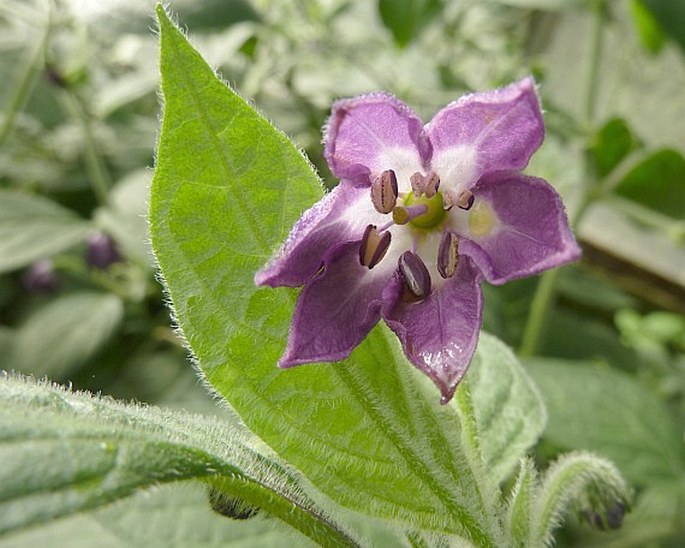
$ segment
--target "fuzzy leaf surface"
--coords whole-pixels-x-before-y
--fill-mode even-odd
[[[297,479],[268,453],[261,452],[251,445],[253,439],[240,425],[205,416],[163,411],[157,408],[125,404],[80,393],[72,393],[58,386],[4,374],[0,378],[0,458],[4,464],[0,469],[0,534],[94,508],[127,496],[142,488],[181,480],[222,478],[230,492],[276,516],[311,537],[341,546],[353,544],[352,540],[323,516],[298,485]]]

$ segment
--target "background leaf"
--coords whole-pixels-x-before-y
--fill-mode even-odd
[[[0,457],[4,465],[0,470],[0,534],[9,531],[96,507],[131,494],[138,489],[181,480],[221,477],[223,486],[250,504],[254,504],[315,538],[337,545],[349,545],[352,541],[329,522],[302,491],[295,477],[268,453],[251,446],[250,436],[235,422],[185,413],[166,412],[155,408],[123,404],[78,393],[71,393],[57,386],[34,382],[29,379],[2,375],[0,381]]]
[[[685,159],[678,151],[670,149],[662,149],[650,155],[631,170],[618,184],[615,188],[616,193],[662,213],[678,219],[685,219]]]
[[[591,147],[592,160],[599,178],[605,178],[637,145],[637,141],[626,121],[620,118],[614,118],[606,123],[598,132]]]
[[[424,25],[440,12],[443,3],[439,0],[378,0],[378,9],[383,23],[392,33],[396,44],[401,47],[408,45],[418,34]]]
[[[685,470],[685,448],[677,428],[662,402],[626,375],[618,371],[585,363],[543,359],[526,360],[526,368],[541,389],[549,414],[549,422],[544,438],[562,449],[589,449],[611,458],[632,483],[639,485],[676,477]]]
[[[123,303],[117,296],[108,293],[78,292],[61,296],[35,311],[17,331],[9,363],[5,362],[3,367],[41,376],[48,376],[54,379],[63,379],[72,371],[94,356],[112,336],[119,326],[123,316]]]
[[[79,218],[69,210],[64,208],[45,198],[20,192],[0,190],[0,273],[25,266],[38,259],[48,257],[85,240],[91,228],[89,223]]]
[[[646,7],[643,0],[631,0],[630,5],[630,11],[636,29],[643,45],[650,53],[655,54],[659,53],[663,48],[666,38],[661,28],[652,11]]]
[[[685,3],[680,1],[666,0],[643,0],[644,6],[651,11],[654,16],[666,33],[679,45],[681,49],[685,50]]]

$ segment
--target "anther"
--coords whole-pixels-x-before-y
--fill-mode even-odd
[[[448,231],[444,231],[439,246],[437,260],[437,269],[441,276],[445,279],[451,278],[455,273],[459,262],[458,245],[459,242],[457,236]]]
[[[424,214],[428,211],[428,207],[424,204],[414,204],[416,205],[402,206],[398,206],[394,208],[392,212],[393,222],[399,225],[403,225]]]
[[[415,172],[410,178],[410,181],[414,196],[418,198],[424,193],[428,199],[435,196],[440,185],[440,178],[435,172],[431,171],[426,177],[419,172]]]
[[[432,198],[437,192],[439,188],[440,184],[440,178],[436,173],[431,171],[424,180],[425,182],[425,187],[424,192],[427,198]]]
[[[475,198],[472,192],[468,190],[463,190],[458,196],[456,200],[456,205],[460,208],[464,210],[469,210],[473,205]]]
[[[370,270],[379,263],[384,257],[389,247],[391,239],[390,232],[379,233],[374,225],[368,225],[365,230],[362,239],[359,250],[359,258],[361,266],[367,266]]]
[[[418,256],[410,251],[407,251],[400,256],[398,261],[399,271],[403,281],[403,289],[402,300],[406,302],[416,302],[425,298],[429,295],[431,288],[431,280],[429,272],[426,266]]]
[[[374,206],[377,211],[384,214],[390,213],[397,203],[398,189],[396,175],[393,170],[386,170],[381,173],[381,175],[374,180],[371,185],[371,199]]]

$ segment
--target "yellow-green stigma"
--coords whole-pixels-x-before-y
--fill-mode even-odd
[[[429,198],[424,194],[418,197],[409,192],[404,201],[405,206],[425,205],[427,209],[424,213],[410,220],[409,224],[417,228],[426,229],[434,228],[442,223],[446,215],[442,195],[440,192]]]

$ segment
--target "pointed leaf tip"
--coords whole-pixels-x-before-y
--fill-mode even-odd
[[[162,19],[168,20],[168,16],[164,7],[162,3],[160,2],[158,3],[157,3],[155,7],[155,11],[159,20],[161,24]]]

